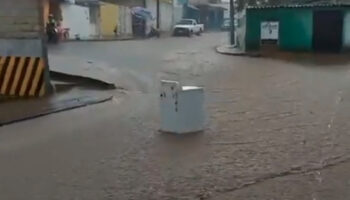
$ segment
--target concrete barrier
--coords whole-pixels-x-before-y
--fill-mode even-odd
[[[43,58],[37,57],[26,57],[6,56],[0,57],[0,94],[4,96],[29,97],[38,97],[46,95],[47,82],[45,74],[45,63]]]
[[[44,8],[48,0],[0,0],[0,19],[1,23],[0,30],[0,96],[1,98],[9,96],[18,97],[36,97],[43,96],[51,91],[49,79],[49,68],[47,58],[47,51],[44,38],[45,33],[44,14]]]

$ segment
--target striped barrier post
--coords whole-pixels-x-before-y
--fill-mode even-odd
[[[50,83],[48,59],[45,38],[45,16],[44,12],[48,10],[50,5],[48,0],[0,0],[0,22],[6,26],[0,26],[0,100],[9,97],[41,97],[52,92],[52,87]]]
[[[46,93],[47,83],[45,73],[45,62],[43,58],[37,57],[27,57],[5,56],[0,56],[0,95],[6,96],[23,97],[43,97]]]

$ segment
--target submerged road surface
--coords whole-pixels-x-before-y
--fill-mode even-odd
[[[306,200],[345,200],[350,196],[350,175],[348,171],[350,164],[349,134],[350,102],[350,67],[347,60],[340,60],[333,56],[284,55],[273,59],[224,56],[214,53],[214,47],[226,40],[227,33],[208,33],[201,37],[185,38],[167,38],[136,41],[110,42],[85,42],[65,43],[51,49],[52,65],[92,71],[112,79],[127,90],[110,92],[116,97],[110,102],[57,114],[0,128],[0,199],[9,200],[60,200],[65,199],[84,200],[111,199],[115,200],[146,199],[173,200],[177,199],[252,200],[291,199]],[[177,136],[159,133],[158,96],[160,79],[178,80],[185,84],[205,86],[206,98],[207,124],[205,133],[183,136]],[[77,64],[86,62],[90,64],[88,68]]]

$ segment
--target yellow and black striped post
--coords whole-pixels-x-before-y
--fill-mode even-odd
[[[25,97],[40,97],[45,95],[46,91],[47,82],[45,76],[45,62],[43,58],[37,57],[28,57],[4,56],[0,56],[0,95],[6,96]]]

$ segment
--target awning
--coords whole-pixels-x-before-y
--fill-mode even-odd
[[[154,18],[151,12],[151,11],[148,10],[142,7],[134,7],[131,9],[131,13],[135,16],[139,18],[145,19],[149,19],[153,20]]]

